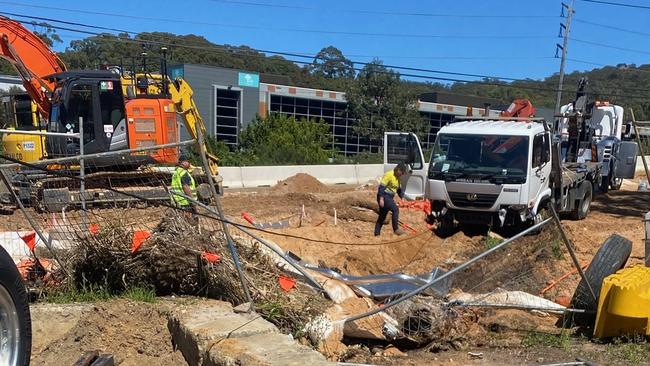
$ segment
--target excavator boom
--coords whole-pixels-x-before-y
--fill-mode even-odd
[[[4,17],[0,17],[0,57],[11,63],[19,74],[23,81],[23,85],[33,101],[37,103],[39,111],[44,118],[48,118],[50,111],[50,101],[47,94],[54,90],[55,84],[45,78],[49,75],[66,71],[66,66],[62,61],[41,39],[18,22]]]

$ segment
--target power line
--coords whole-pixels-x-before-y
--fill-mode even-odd
[[[580,1],[599,4],[616,6],[623,7],[631,8],[642,9],[650,10],[650,6],[648,6],[632,4],[621,3],[609,1],[595,0],[578,0]]]
[[[578,19],[574,19],[575,22],[577,22],[590,25],[608,29],[634,34],[644,36],[650,36],[650,33],[627,29],[594,22]]]
[[[400,33],[385,33],[363,32],[293,28],[269,27],[263,26],[221,23],[204,22],[192,20],[138,16],[125,13],[121,14],[56,7],[52,7],[39,5],[30,5],[12,2],[0,1],[0,4],[6,4],[10,5],[51,10],[96,15],[142,20],[147,20],[161,22],[181,23],[186,24],[245,29],[288,32],[295,33],[322,34],[352,36],[367,37],[415,38],[418,39],[522,39],[534,39],[555,38],[550,35],[522,35],[518,34],[500,35],[487,35],[483,34],[467,35],[456,35],[454,34],[448,35],[416,34]]]
[[[591,45],[596,46],[624,51],[643,54],[650,55],[650,51],[635,49],[628,48],[612,45],[597,42],[579,39],[574,38],[570,38],[570,40],[577,42]]]
[[[161,41],[129,38],[111,34],[99,33],[71,28],[49,25],[54,29],[60,29],[99,37],[104,40],[122,42],[130,42],[140,44],[147,43],[161,46],[203,50],[212,52],[225,53],[232,56],[243,57],[252,57],[265,58],[265,55],[258,53],[238,53],[239,50],[228,50],[214,46],[202,46],[187,44],[180,44]],[[420,79],[492,86],[530,90],[551,92],[555,92],[559,89],[516,84],[531,81],[522,79],[512,79],[513,83],[503,83],[486,80],[481,81],[477,80],[470,80],[448,77],[444,77],[407,73],[398,73],[403,77]],[[629,94],[608,93],[597,91],[593,91],[588,94],[601,94],[613,97],[622,97],[643,99],[647,99],[648,96],[633,95]],[[479,74],[461,73],[403,67],[415,71],[421,71],[443,73],[453,75],[462,75],[467,76]],[[297,56],[294,54],[249,48],[249,50],[265,53],[272,53],[284,55]],[[311,62],[289,59],[286,60],[288,61],[308,66]],[[391,71],[376,71],[379,73],[388,73],[395,71],[390,69],[400,66],[383,65]],[[497,79],[497,77],[482,75],[480,76],[490,79]],[[358,71],[363,71],[362,68],[354,67],[353,70]],[[366,65],[370,63],[364,63],[353,61],[353,63]],[[303,58],[312,56],[296,55]],[[576,91],[567,90],[563,90],[571,93]]]
[[[505,77],[479,74],[455,72],[439,70],[435,70],[422,68],[408,67],[396,65],[384,65],[385,67],[399,70],[414,71],[441,74],[482,78],[515,81],[520,79]],[[264,53],[280,55],[285,56],[311,59],[315,59],[317,55],[310,55],[303,53],[296,53],[277,51],[272,50],[254,49],[256,51]],[[51,25],[50,26],[55,29],[60,29],[68,31],[78,31],[71,28]],[[36,17],[13,13],[14,16],[31,19],[31,18],[46,19],[44,18]],[[89,31],[77,30],[81,33],[100,36],[101,34]],[[369,62],[351,61],[355,64],[366,66],[370,64]],[[72,23],[51,18],[46,18],[50,21],[55,22],[61,22],[67,24]],[[81,23],[75,23],[75,25],[86,27],[94,27],[94,26]],[[0,12],[1,15],[5,12]],[[131,32],[123,31],[127,33]],[[200,47],[204,47],[202,44]]]
[[[485,19],[510,19],[553,18],[558,18],[554,15],[541,15],[519,14],[500,14],[496,15],[484,14],[453,14],[437,13],[417,12],[387,11],[376,10],[358,9],[332,8],[320,8],[304,6],[280,4],[263,3],[252,1],[228,0],[209,0],[213,2],[228,4],[250,6],[255,7],[274,8],[315,11],[322,12],[327,11],[339,13],[351,13],[377,15],[402,16],[424,17],[445,18],[467,18],[474,19],[478,18]]]

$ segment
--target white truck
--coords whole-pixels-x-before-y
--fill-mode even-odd
[[[560,141],[554,141],[550,126],[543,120],[530,118],[525,120],[510,119],[468,120],[449,124],[441,128],[434,144],[429,163],[425,164],[425,159],[417,136],[411,133],[389,132],[384,135],[384,169],[388,170],[400,162],[406,162],[411,168],[411,172],[403,177],[402,183],[406,199],[426,199],[430,201],[432,210],[430,219],[438,221],[438,232],[443,235],[450,231],[456,224],[480,224],[495,227],[534,223],[540,220],[540,209],[552,202],[558,212],[568,214],[575,219],[584,219],[588,214],[595,189],[601,185],[602,167],[601,162],[562,162]],[[633,177],[636,149],[633,156],[620,158],[616,168],[618,177],[626,178]]]

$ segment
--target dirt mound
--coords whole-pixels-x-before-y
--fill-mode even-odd
[[[329,191],[326,185],[321,182],[312,176],[304,173],[299,173],[275,184],[271,189],[272,192],[281,194],[292,193],[325,193]]]
[[[186,364],[180,352],[174,350],[172,345],[171,336],[167,329],[167,319],[157,305],[145,303],[136,303],[124,300],[117,300],[98,304],[71,329],[64,336],[50,344],[32,358],[32,365],[72,365],[84,351],[95,350],[113,354],[117,364],[124,366],[146,365],[157,366]]]

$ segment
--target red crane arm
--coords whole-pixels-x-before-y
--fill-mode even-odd
[[[66,66],[58,56],[35,34],[27,29],[19,22],[0,16],[0,57],[11,63],[22,78],[24,87],[34,102],[38,105],[39,111],[44,118],[48,118],[51,104],[48,94],[54,90],[55,84],[49,81],[44,77],[56,73],[66,71]]]

